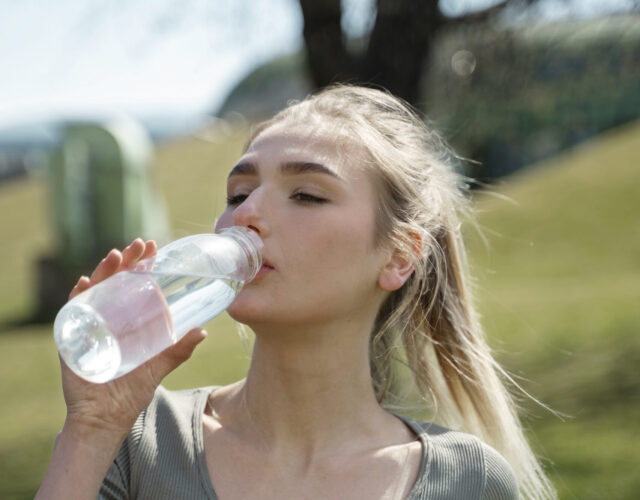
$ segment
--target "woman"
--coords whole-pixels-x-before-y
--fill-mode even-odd
[[[256,128],[240,161],[228,174],[228,206],[217,223],[217,229],[239,224],[258,232],[264,243],[264,265],[257,277],[244,288],[227,311],[234,319],[252,328],[256,335],[248,377],[232,386],[170,392],[158,386],[163,377],[185,360],[206,334],[201,330],[193,330],[177,344],[126,376],[104,385],[87,384],[62,367],[68,413],[38,498],[180,498],[255,499],[259,498],[502,499],[555,497],[523,435],[498,367],[489,353],[468,296],[458,214],[465,207],[458,180],[448,164],[450,155],[440,139],[401,101],[378,90],[338,86],[293,105]],[[88,278],[80,278],[72,296],[155,252],[155,243],[136,240],[121,253],[113,250]],[[403,402],[400,366],[406,365],[418,394],[432,407],[434,419],[456,431],[396,415]]]

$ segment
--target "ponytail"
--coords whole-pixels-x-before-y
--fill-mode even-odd
[[[394,369],[399,358],[393,355],[401,344],[402,362],[409,368],[416,390],[422,401],[431,407],[436,420],[444,426],[474,434],[499,451],[512,466],[517,476],[523,497],[531,500],[556,498],[554,489],[531,450],[521,428],[512,398],[506,389],[503,380],[513,381],[492,357],[475,313],[468,288],[467,267],[460,231],[443,230],[432,239],[433,246],[422,260],[422,266],[403,287],[388,298],[378,316],[375,331],[371,338],[372,376],[380,403],[392,410],[402,410],[398,396],[393,391]]]

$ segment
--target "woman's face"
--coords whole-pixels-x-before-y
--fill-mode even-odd
[[[328,136],[315,134],[305,129],[290,130],[283,125],[273,125],[259,135],[229,174],[227,187],[228,205],[217,223],[216,230],[235,225],[250,227],[259,233],[264,243],[263,255],[264,265],[257,277],[244,287],[228,311],[236,320],[254,327],[263,324],[315,325],[338,320],[353,321],[359,319],[372,321],[386,293],[378,284],[378,278],[388,259],[388,252],[374,244],[375,198],[373,183],[359,163],[361,157],[352,147],[340,146]]]

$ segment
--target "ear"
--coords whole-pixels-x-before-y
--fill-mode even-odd
[[[397,290],[402,287],[414,271],[415,263],[419,258],[422,250],[422,238],[416,233],[410,233],[410,237],[412,241],[411,250],[402,250],[397,248],[393,249],[387,262],[381,271],[378,278],[378,284],[381,289],[391,292]]]

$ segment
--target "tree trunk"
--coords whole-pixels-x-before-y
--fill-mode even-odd
[[[343,33],[341,27],[341,0],[299,0],[304,20],[303,36],[305,41],[308,69],[315,85],[320,88],[335,82],[352,80],[357,75],[355,60],[347,52]]]
[[[443,26],[471,22],[485,22],[509,5],[528,6],[537,0],[503,0],[494,6],[456,18],[445,18],[438,9],[438,0],[376,0],[377,12],[375,25],[370,35],[368,45],[364,54],[349,54],[341,27],[341,0],[299,0],[304,20],[304,37],[306,48],[308,69],[315,85],[320,88],[335,82],[348,82],[385,88],[419,108],[420,87],[427,57],[436,34]]]
[[[411,0],[379,0],[376,22],[371,34],[361,76],[363,82],[384,88],[415,105],[420,95],[420,85],[426,57],[430,49],[433,36],[445,22],[438,9],[437,0],[423,0],[419,2]]]

